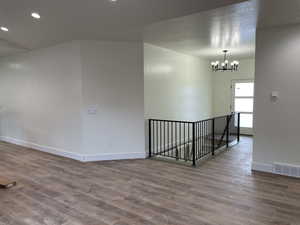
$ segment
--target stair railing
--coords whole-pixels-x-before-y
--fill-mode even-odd
[[[215,155],[215,151],[225,146],[228,148],[230,143],[234,141],[240,142],[240,113],[234,113],[232,114],[194,122],[186,121],[165,120],[149,119],[148,127],[149,137],[149,157],[160,157],[173,159],[177,161],[191,162],[195,167],[197,161],[209,155]]]

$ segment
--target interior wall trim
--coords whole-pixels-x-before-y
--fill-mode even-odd
[[[252,162],[252,170],[255,171],[265,172],[270,173],[274,173],[274,166],[272,164],[260,163],[256,162]]]
[[[28,148],[32,149],[63,157],[72,159],[83,162],[90,162],[103,161],[116,160],[137,159],[145,159],[146,157],[146,153],[120,153],[89,155],[80,154],[53,147],[38,144],[26,141],[13,138],[12,137],[0,136],[0,141],[8,142],[9,143]]]

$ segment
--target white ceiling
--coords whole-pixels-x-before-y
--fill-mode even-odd
[[[255,37],[257,28],[284,25],[294,23],[300,23],[300,0],[252,0],[215,9],[179,18],[172,19],[147,26],[145,30],[144,38],[145,42],[187,54],[198,56],[209,59],[214,59],[223,55],[222,50],[228,49],[231,55],[237,59],[244,58],[254,57],[255,51]]]
[[[210,59],[218,55],[222,56],[222,50],[227,49],[236,57],[249,57],[253,55],[255,50],[255,39],[257,10],[255,6],[252,2],[246,2],[237,4],[217,9],[199,13],[154,24],[146,28],[145,33],[145,42],[171,49],[188,54],[194,55]]]
[[[209,59],[222,55],[221,49],[229,49],[232,55],[240,58],[253,56],[255,51],[255,31],[257,27],[268,27],[296,23],[300,23],[300,0],[252,0],[248,1],[238,0],[119,0],[115,3],[105,0],[0,0],[0,26],[5,26],[9,28],[9,32],[0,32],[0,57],[24,51],[45,47],[72,40],[140,40],[144,38],[146,42],[185,53],[204,57]],[[32,10],[41,13],[42,19],[37,21],[30,17]]]
[[[0,26],[8,27],[9,32],[0,32],[0,56],[2,56],[29,49],[34,49],[49,46],[66,41],[83,39],[122,40],[142,40],[144,27],[150,24],[163,20],[181,16],[189,15],[189,14],[224,6],[243,1],[244,0],[118,0],[115,4],[107,0],[4,0],[0,0]],[[29,17],[32,11],[36,11],[40,13],[42,17],[38,22]]]

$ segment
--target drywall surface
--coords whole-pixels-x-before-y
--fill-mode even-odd
[[[143,66],[143,44],[140,42],[113,42],[91,41],[81,41],[81,51],[83,78],[83,144],[84,152],[92,157],[101,157],[101,153],[105,158],[105,154],[115,154],[121,157],[128,156],[127,158],[144,157],[145,153],[144,132],[144,89]]]
[[[265,168],[270,168],[274,162],[285,163],[295,165],[300,165],[299,131],[300,123],[299,117],[300,113],[300,106],[299,102],[300,90],[299,86],[300,80],[300,69],[299,65],[300,51],[300,25],[293,25],[291,26],[285,26],[269,29],[261,29],[257,31],[256,71],[255,106],[255,119],[254,123],[255,131],[253,159],[253,169],[263,170]],[[273,91],[278,93],[278,100],[270,98]]]
[[[211,117],[212,111],[212,82],[210,69],[208,61],[199,58],[178,53],[173,51],[148,44],[144,44],[144,54],[145,98],[145,118],[177,120],[199,120]]]
[[[144,133],[143,43],[137,42],[73,41],[73,42],[0,59],[0,136],[2,140],[55,154],[72,158],[83,161],[92,161],[118,159],[145,158]]]
[[[47,151],[61,152],[66,154],[71,153],[82,154],[81,143],[81,74],[79,45],[75,42],[71,42],[53,47],[34,51],[5,58],[1,58],[0,63],[0,110],[1,131],[0,135],[2,140],[25,145],[31,147],[41,148]]]

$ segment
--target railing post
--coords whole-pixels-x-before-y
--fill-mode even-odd
[[[237,139],[239,143],[240,141],[240,113],[238,113],[238,119],[237,123],[238,121],[237,128]]]
[[[227,116],[226,119],[227,123],[225,124],[227,124],[226,127],[227,131],[226,129],[226,147],[229,148],[229,128],[230,116]]]
[[[212,154],[214,157],[215,153],[215,118],[213,118],[212,121],[212,144],[211,142],[212,146]]]
[[[148,122],[148,126],[150,126],[148,128],[149,132],[148,136],[149,134],[149,158],[153,157],[152,156],[152,145],[151,147],[152,143],[152,132],[151,128],[152,122],[150,118]]]
[[[196,131],[195,133],[196,129],[194,128],[196,128],[195,124],[197,123],[193,122],[192,125],[192,130],[193,128],[192,133],[192,146],[193,162],[193,166],[196,166],[196,154],[195,143],[196,139],[195,135]]]

